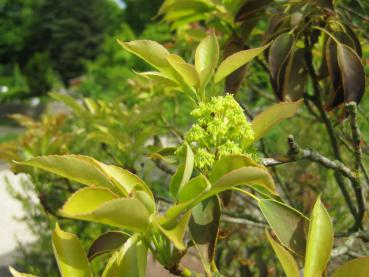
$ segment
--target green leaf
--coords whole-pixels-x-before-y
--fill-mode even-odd
[[[282,98],[291,101],[296,101],[302,98],[304,92],[307,79],[307,73],[305,63],[305,54],[304,49],[300,48],[294,50],[291,54],[288,60],[286,68],[282,90]]]
[[[114,165],[108,165],[101,163],[100,164],[100,165],[104,171],[111,179],[115,185],[119,188],[124,187],[124,190],[128,193],[126,194],[131,194],[133,190],[142,190],[146,192],[151,198],[154,203],[154,197],[151,190],[150,189],[144,181],[136,175],[127,170],[124,169]]]
[[[234,187],[241,185],[258,184],[262,185],[270,191],[273,191],[274,185],[272,178],[267,170],[259,167],[242,167],[234,170],[220,178],[214,184],[210,184],[204,175],[200,175],[188,182],[183,190],[184,195],[182,196],[183,202],[179,202],[171,207],[165,214],[163,217],[163,222],[169,222],[181,214],[186,212],[200,202],[221,192],[232,189]],[[199,187],[195,189],[196,185],[197,182]]]
[[[267,44],[267,45],[257,48],[250,49],[241,51],[234,54],[226,58],[220,65],[216,73],[215,72],[214,82],[217,83],[236,70],[249,62],[254,58],[263,52],[270,44]]]
[[[270,235],[268,231],[266,229],[266,235],[272,247],[278,258],[287,277],[299,277],[300,275],[299,273],[299,269],[296,261],[289,251],[282,246],[279,242],[272,237]]]
[[[184,245],[183,241],[188,224],[189,219],[191,215],[190,211],[186,212],[181,218],[178,223],[169,222],[171,223],[169,224],[168,223],[162,224],[161,225],[160,220],[156,220],[154,223],[157,228],[170,240],[171,240],[176,248],[180,250],[185,250],[186,246]],[[169,225],[169,227],[165,226]]]
[[[23,273],[19,272],[13,268],[14,267],[9,266],[9,270],[13,277],[36,277],[35,275]]]
[[[218,63],[219,57],[219,45],[214,30],[209,35],[202,40],[198,46],[195,53],[195,68],[199,74],[200,78],[201,87],[204,88],[210,79]]]
[[[364,68],[359,57],[352,49],[347,46],[343,44],[337,44],[337,54],[338,62],[341,73],[344,92],[345,98],[345,102],[348,103],[352,101],[359,103],[364,93],[365,89],[365,73]]]
[[[50,155],[48,156],[43,156],[32,158],[28,160],[23,162],[19,162],[19,164],[33,166],[50,172],[61,176],[80,183],[90,186],[94,185],[108,188],[115,192],[119,192],[115,186],[109,178],[104,172],[100,166],[99,162],[90,157],[78,155]]]
[[[121,248],[119,252],[115,252],[109,261],[103,273],[103,277],[145,277],[146,272],[147,260],[147,247],[144,243],[136,234],[129,238]]]
[[[174,54],[170,54],[167,56],[167,60],[174,70],[183,78],[184,82],[188,85],[196,88],[198,87],[200,83],[200,79],[198,74],[194,66],[187,63],[179,56]]]
[[[60,272],[63,277],[88,277],[86,276],[92,277],[92,273],[85,253],[83,249],[81,244],[76,235],[61,230],[57,223],[52,235],[52,244],[55,256],[58,266]]]
[[[255,184],[260,185],[267,189],[270,193],[275,194],[275,185],[273,180],[267,169],[259,167],[249,166],[245,166],[231,171],[222,177],[212,184],[212,187],[208,194],[214,195],[231,188],[235,186],[244,185],[250,185]]]
[[[188,211],[192,207],[201,201],[206,192],[210,191],[211,185],[204,175],[199,175],[188,182],[184,185],[183,189],[180,194],[178,202],[174,205],[169,208],[165,214],[160,220],[160,223],[163,225],[174,220],[176,218],[181,214]]]
[[[174,81],[166,76],[159,72],[154,71],[151,71],[147,72],[135,72],[136,74],[148,79],[152,80],[165,85],[167,86],[174,87],[178,86],[178,84]]]
[[[333,274],[332,277],[346,277],[350,276],[361,277],[366,277],[368,276],[369,268],[369,256],[365,257],[359,258],[347,262],[338,268],[336,270]]]
[[[129,42],[123,42],[118,39],[118,42],[123,48],[139,57],[159,70],[165,68],[169,66],[166,58],[169,53],[169,51],[157,42],[149,40],[137,40]]]
[[[144,205],[141,201],[135,198],[117,198],[114,194],[103,188],[85,188],[78,191],[71,196],[60,211],[61,216],[77,219],[100,223],[107,224],[115,227],[124,228],[134,231],[143,232],[147,229],[149,222],[149,213]]]
[[[247,166],[252,166],[264,168],[263,166],[258,164],[252,159],[246,156],[238,154],[232,154],[225,156],[221,157],[218,161],[216,161],[209,175],[209,179],[211,183],[215,183],[217,181],[222,177],[232,171],[239,168]]]
[[[306,229],[310,220],[294,209],[288,206],[283,203],[270,199],[263,199],[259,201],[259,206],[263,214],[276,235],[281,243],[286,247],[291,250],[295,253],[302,257],[306,256],[305,255],[306,243]]]
[[[177,169],[174,175],[172,176],[169,187],[170,192],[173,197],[177,197],[178,194],[181,190],[185,183],[186,184],[190,179],[193,171],[194,161],[194,155],[189,145],[185,143],[186,153],[185,160]]]
[[[333,240],[334,236],[333,227],[330,216],[325,208],[321,202],[320,197],[319,197],[316,202],[313,209],[310,222],[307,243],[305,260],[304,273],[304,277],[309,277],[322,276],[326,269],[329,259],[330,255],[333,245]]]
[[[104,254],[111,253],[120,249],[123,244],[129,239],[129,235],[123,232],[115,231],[109,231],[99,236],[91,245],[88,251],[87,258],[88,256],[89,262],[90,261],[99,256]]]
[[[300,106],[303,102],[303,99],[295,102],[288,102],[280,103],[273,105],[262,112],[256,116],[252,122],[252,126],[254,131],[255,136],[254,141],[255,141],[261,138],[273,127],[279,123],[283,120],[293,116],[297,111]]]
[[[207,199],[196,205],[192,210],[192,215],[189,224],[189,228],[192,240],[194,241],[195,246],[198,251],[203,264],[205,265],[205,269],[208,275],[211,276],[211,265],[214,261],[215,250],[218,234],[221,212],[220,202],[218,196],[214,196]]]

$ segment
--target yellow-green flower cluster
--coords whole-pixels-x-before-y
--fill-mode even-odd
[[[250,123],[246,119],[240,106],[230,94],[225,96],[214,97],[208,102],[199,104],[197,108],[193,110],[191,114],[195,117],[196,121],[184,138],[191,146],[195,155],[195,165],[198,169],[206,171],[212,167],[214,161],[228,154],[246,154],[246,150],[241,145],[247,145],[254,140],[254,133]]]

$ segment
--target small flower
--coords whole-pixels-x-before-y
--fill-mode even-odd
[[[250,123],[247,120],[240,105],[236,102],[232,95],[228,95],[211,98],[209,102],[199,104],[190,114],[197,120],[185,136],[185,140],[191,145],[195,155],[195,166],[200,170],[206,171],[210,169],[215,161],[221,157],[228,154],[247,154],[248,149],[242,148],[242,145],[250,145],[254,139],[254,133]]]

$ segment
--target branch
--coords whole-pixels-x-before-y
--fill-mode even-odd
[[[360,138],[360,131],[357,122],[357,105],[355,102],[351,102],[347,104],[346,103],[346,107],[350,116],[350,123],[351,129],[354,148],[355,163],[354,164],[355,175],[353,179],[351,179],[356,198],[357,199],[358,211],[357,217],[355,219],[355,223],[352,229],[357,231],[360,227],[364,216],[365,210],[365,202],[360,182],[359,175],[360,168],[362,165],[362,153],[360,143],[361,139]],[[364,172],[366,173],[365,167],[363,165]]]
[[[295,141],[293,136],[289,134],[288,141],[289,149],[287,155],[275,158],[267,158],[262,160],[262,165],[270,167],[275,166],[296,161],[305,159],[313,161],[318,163],[327,168],[335,170],[340,172],[346,177],[350,179],[356,178],[354,173],[347,167],[339,161],[333,161],[324,156],[318,152],[314,150],[310,149],[304,149],[299,146]]]
[[[242,218],[233,217],[225,215],[222,215],[221,220],[222,218],[222,221],[235,224],[247,225],[260,228],[266,228],[268,225],[264,223],[256,222],[248,219]]]
[[[166,164],[166,163],[159,159],[153,159],[151,160],[155,163],[156,167],[157,167],[164,172],[170,175],[173,175],[175,172],[175,170]]]

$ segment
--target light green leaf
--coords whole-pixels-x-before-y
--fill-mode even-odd
[[[214,82],[216,83],[220,81],[239,68],[244,65],[251,61],[254,58],[263,52],[270,44],[267,44],[267,45],[257,48],[250,49],[241,51],[234,54],[233,54],[225,59],[220,65],[216,73],[215,72]]]
[[[219,46],[214,30],[210,34],[201,41],[196,50],[195,55],[195,65],[196,69],[199,74],[200,78],[201,88],[205,87],[207,83],[210,79],[218,63],[219,57]]]
[[[304,277],[309,277],[322,276],[326,269],[330,256],[331,251],[333,246],[333,242],[334,234],[333,227],[330,216],[325,208],[321,202],[320,197],[319,197],[316,202],[313,209],[310,222],[308,236],[305,260],[304,271]]]
[[[175,87],[179,85],[174,81],[166,76],[159,72],[154,71],[151,71],[147,72],[134,72],[137,74],[143,77],[157,82],[163,84],[167,86],[174,87]]]
[[[309,223],[309,219],[296,210],[290,207],[283,203],[270,199],[263,199],[259,201],[259,206],[263,214],[276,235],[281,243],[286,247],[291,250],[295,253],[302,257],[306,256],[305,255],[306,243],[306,229]]]
[[[91,245],[88,251],[88,252],[87,256],[90,261],[99,256],[105,254],[113,252],[119,250],[124,243],[129,239],[129,235],[123,232],[117,231],[109,231],[99,236]]]
[[[204,175],[199,175],[188,182],[184,186],[183,191],[179,194],[180,196],[178,203],[170,207],[160,221],[163,226],[167,222],[171,222],[181,214],[188,211],[192,207],[201,201],[206,192],[210,191],[211,185]]]
[[[23,273],[19,272],[13,268],[14,267],[9,266],[9,270],[13,277],[36,277],[35,275]]]
[[[99,162],[90,157],[78,155],[51,155],[45,156],[35,157],[23,162],[19,162],[19,164],[33,166],[50,172],[80,183],[90,186],[94,185],[108,188],[115,192],[119,192],[109,178],[104,172],[101,168]]]
[[[270,236],[269,232],[266,229],[266,235],[270,243],[280,262],[287,277],[298,277],[300,276],[299,271],[298,265],[297,265],[296,261],[289,251],[283,247],[280,243]]]
[[[210,173],[209,179],[211,183],[215,183],[217,181],[222,177],[232,171],[239,168],[247,166],[252,166],[259,167],[263,168],[263,166],[258,164],[252,159],[246,156],[238,154],[229,154],[231,155],[224,156],[217,161],[215,163]]]
[[[259,167],[242,167],[232,171],[222,177],[213,184],[209,183],[205,176],[201,175],[198,176],[186,184],[183,190],[183,196],[181,192],[181,199],[184,202],[179,202],[171,207],[166,213],[163,218],[163,222],[169,222],[178,216],[202,201],[219,193],[240,185],[255,184],[259,184],[271,191],[274,186],[273,180],[267,170]],[[199,183],[197,188],[195,183]]]
[[[168,63],[166,57],[169,54],[168,50],[158,43],[154,41],[146,40],[137,40],[129,42],[123,42],[118,39],[118,42],[123,48],[139,57],[159,70],[168,67]]]
[[[190,180],[192,174],[194,163],[194,155],[189,145],[186,142],[185,146],[186,150],[186,155],[184,163],[181,164],[177,169],[174,175],[172,176],[169,187],[170,192],[173,197],[177,197],[178,194],[184,185],[185,184]]]
[[[361,277],[366,277],[368,276],[369,268],[369,256],[366,257],[358,258],[345,263],[341,266],[333,273],[332,277],[346,277],[350,276]]]
[[[286,102],[273,105],[262,112],[256,116],[252,122],[252,126],[255,134],[254,142],[255,141],[261,138],[273,127],[279,123],[283,120],[293,116],[297,111],[300,106],[303,102],[302,98],[301,100],[294,102]]]
[[[147,246],[139,238],[137,234],[129,238],[121,248],[119,252],[115,252],[109,261],[103,273],[103,277],[144,277],[146,273],[147,259]]]
[[[275,185],[273,179],[269,173],[266,169],[260,167],[246,166],[247,167],[242,167],[231,171],[216,181],[212,186],[211,193],[218,193],[230,189],[234,186],[245,185],[250,185],[255,184],[260,185],[267,189],[270,193],[275,194]]]
[[[114,165],[108,165],[101,163],[100,164],[100,165],[104,171],[112,180],[115,185],[119,188],[124,187],[124,189],[129,195],[134,189],[137,190],[142,190],[146,192],[151,198],[154,202],[154,198],[152,192],[145,182],[140,178],[136,175],[127,170],[124,169]]]
[[[114,194],[103,188],[86,188],[78,191],[71,196],[60,211],[61,216],[77,219],[100,223],[107,224],[115,227],[126,228],[133,231],[144,232],[148,226],[149,222],[149,213],[144,205],[141,201],[135,198],[117,198]]]
[[[167,60],[172,67],[183,79],[186,84],[195,88],[199,86],[200,82],[199,76],[194,66],[187,63],[179,56],[174,54],[171,54],[167,55]]]
[[[85,253],[83,249],[81,244],[76,235],[61,230],[57,223],[52,235],[52,244],[54,253],[58,266],[60,272],[63,277],[92,277],[92,273]]]
[[[187,229],[189,219],[191,215],[191,211],[189,211],[183,215],[180,220],[176,223],[171,222],[168,228],[168,224],[162,225],[157,219],[154,223],[157,228],[170,240],[171,240],[176,248],[180,250],[184,250],[187,248],[186,247],[183,242],[184,236]]]

